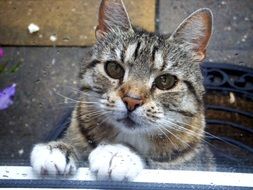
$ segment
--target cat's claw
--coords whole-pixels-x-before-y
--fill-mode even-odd
[[[37,174],[42,175],[70,175],[76,173],[77,169],[74,158],[69,154],[67,150],[63,150],[65,146],[60,146],[60,148],[58,148],[54,143],[53,145],[49,144],[37,144],[33,149],[31,153],[31,164],[33,169]]]
[[[129,149],[128,147],[118,144],[114,145],[100,145],[91,152],[89,156],[89,163],[91,172],[97,176],[95,177],[99,180],[107,180],[109,179],[119,181],[127,180],[131,181],[132,180],[143,170],[144,166],[144,165],[140,157]]]

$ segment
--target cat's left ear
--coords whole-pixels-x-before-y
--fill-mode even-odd
[[[130,21],[125,7],[122,1],[123,0],[102,0],[99,9],[98,21],[98,25],[96,29],[96,35],[97,39],[98,39],[106,35],[107,33],[112,32],[117,28],[121,30],[126,31],[130,29],[132,29]]]
[[[205,58],[206,54],[206,50],[210,37],[212,33],[212,22],[213,18],[211,10],[206,8],[203,8],[198,10],[193,13],[181,23],[174,33],[171,35],[170,40],[175,40],[181,42],[185,42],[191,45],[193,50],[196,51],[198,60],[201,61]]]

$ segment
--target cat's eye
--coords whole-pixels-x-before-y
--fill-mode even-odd
[[[124,75],[124,71],[125,72],[123,68],[119,63],[113,61],[109,61],[105,63],[105,71],[111,78],[116,79],[123,79]]]
[[[156,78],[154,82],[155,87],[156,87],[161,90],[168,90],[174,87],[177,82],[177,78],[175,76],[168,74],[163,74],[165,75],[161,75]]]

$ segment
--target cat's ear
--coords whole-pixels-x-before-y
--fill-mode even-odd
[[[206,53],[206,49],[211,35],[212,33],[212,20],[213,18],[211,10],[206,8],[203,8],[198,10],[193,13],[180,24],[176,30],[171,36],[170,39],[171,39],[182,42],[182,41],[191,44],[193,50],[196,51],[198,60],[201,61],[205,58]]]
[[[123,3],[122,0],[102,0],[100,5],[98,19],[98,25],[96,29],[96,37],[99,38],[103,37],[105,35],[111,31],[116,28],[126,31],[130,29],[131,29],[131,25],[127,12]]]

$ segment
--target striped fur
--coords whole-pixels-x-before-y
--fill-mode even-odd
[[[202,77],[200,69],[200,63],[204,57],[211,30],[211,12],[206,9],[201,9],[187,18],[171,36],[157,34],[134,28],[130,24],[125,8],[120,0],[103,0],[100,8],[99,25],[96,32],[97,42],[92,49],[92,56],[86,60],[80,74],[81,78],[80,83],[82,91],[80,99],[73,114],[71,125],[62,141],[71,145],[80,157],[87,157],[92,149],[101,143],[118,144],[125,144],[140,155],[148,163],[147,167],[154,168],[165,168],[181,167],[186,163],[192,166],[202,164],[203,157],[212,159],[208,150],[203,147],[202,140],[204,136],[205,120],[204,116],[203,101],[204,88],[202,84]],[[154,86],[154,82],[157,77],[167,73],[177,77],[177,81],[174,87],[168,90],[160,90]],[[110,61],[114,61],[121,65],[125,72],[123,80],[112,79],[105,71],[105,64]],[[126,96],[141,100],[142,104],[130,113],[122,100]],[[125,118],[131,118],[131,122]]]
[[[147,159],[152,158],[155,160],[171,160],[169,159],[182,160],[177,158],[192,153],[195,154],[204,135],[204,129],[205,125],[203,109],[203,102],[202,98],[204,91],[199,62],[198,52],[192,49],[193,45],[164,36],[132,28],[127,31],[120,30],[119,28],[115,28],[104,38],[100,38],[95,45],[92,52],[93,57],[98,61],[97,65],[102,65],[109,60],[116,61],[122,65],[126,72],[123,82],[118,82],[108,76],[103,69],[97,72],[97,68],[102,68],[102,66],[96,66],[91,69],[83,69],[81,82],[85,83],[87,74],[90,73],[96,73],[93,80],[102,82],[100,95],[113,99],[114,104],[110,107],[116,110],[109,114],[110,122],[104,122],[118,131],[116,136],[111,139],[109,138],[110,143],[122,143],[127,144],[132,147]],[[124,116],[124,105],[118,106],[122,98],[127,92],[143,98],[144,105],[135,111],[136,115],[131,118],[135,118],[136,126],[129,129],[117,120]],[[176,76],[179,80],[176,86],[172,89],[165,91],[153,88],[153,83],[155,78],[164,73],[168,73]],[[91,99],[86,96],[85,101],[100,101],[97,99]],[[94,134],[91,136],[99,136],[100,133],[93,129]],[[92,84],[88,88],[93,89]],[[174,157],[174,152],[178,155]],[[100,80],[101,76],[104,80]],[[101,143],[99,139],[97,143]],[[188,156],[189,159],[193,157]],[[100,130],[106,130],[105,128]]]

